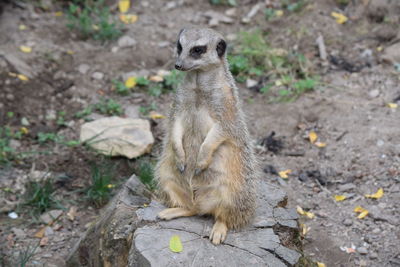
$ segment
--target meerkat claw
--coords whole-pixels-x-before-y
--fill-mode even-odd
[[[203,170],[199,168],[196,168],[195,170],[195,174],[196,176],[200,174]]]
[[[179,173],[183,173],[185,169],[185,165],[182,163],[178,163],[177,165],[177,169],[181,172]]]

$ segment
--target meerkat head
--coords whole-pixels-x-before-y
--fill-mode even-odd
[[[182,71],[201,70],[207,70],[219,65],[222,64],[226,49],[226,43],[222,36],[222,35],[211,29],[201,28],[192,28],[190,29],[183,29],[179,32],[176,50],[177,54],[177,59],[175,64],[175,68]]]

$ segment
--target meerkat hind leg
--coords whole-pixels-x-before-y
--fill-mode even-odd
[[[227,235],[228,228],[226,224],[223,222],[219,220],[217,220],[214,225],[211,232],[209,239],[211,240],[213,244],[217,245],[223,242],[225,239]]]
[[[158,216],[160,219],[169,220],[180,217],[187,217],[192,216],[196,214],[194,211],[188,209],[182,208],[168,208],[158,213]]]

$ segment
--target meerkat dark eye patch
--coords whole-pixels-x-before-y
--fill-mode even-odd
[[[190,56],[196,59],[200,58],[202,54],[206,53],[207,49],[207,46],[196,46],[192,48],[191,48],[190,52]]]
[[[182,46],[180,42],[178,40],[177,47],[177,53],[180,55],[182,51]]]
[[[220,40],[217,45],[216,50],[219,57],[222,57],[225,53],[227,45],[225,41],[224,40]]]

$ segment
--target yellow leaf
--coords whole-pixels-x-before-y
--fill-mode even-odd
[[[28,77],[22,74],[18,74],[17,77],[19,79],[23,81],[27,81],[30,79]]]
[[[113,184],[108,184],[107,187],[108,188],[110,189],[115,187],[115,185]]]
[[[315,145],[320,148],[326,147],[326,143],[322,142],[318,142],[320,141],[316,142],[315,141]]]
[[[282,81],[280,80],[276,80],[275,82],[275,86],[281,86],[282,85]]]
[[[20,25],[19,26],[19,30],[22,30],[20,31],[25,30],[28,28],[24,25],[22,24]]]
[[[339,202],[345,200],[347,197],[343,195],[335,195],[334,197],[335,201]]]
[[[173,235],[175,236],[172,236],[169,243],[169,247],[171,251],[177,253],[182,251],[183,249],[183,247],[179,236],[177,235]]]
[[[340,24],[346,23],[345,22],[349,19],[346,16],[340,13],[334,12],[333,13],[332,11],[331,16],[335,18],[337,23]]]
[[[71,50],[67,50],[66,53],[70,55],[76,54],[75,53],[75,52]]]
[[[285,179],[288,178],[288,174],[290,174],[292,172],[289,168],[288,170],[282,171],[281,171],[278,173],[280,177]]]
[[[32,48],[28,46],[20,46],[20,50],[25,53],[31,53],[32,52]]]
[[[93,30],[98,31],[100,29],[98,25],[93,24],[92,26]]]
[[[17,77],[17,74],[12,72],[7,73],[9,74],[9,76],[13,77]]]
[[[298,205],[296,209],[297,211],[300,215],[304,215],[305,213],[305,211],[299,206]]]
[[[155,120],[156,119],[164,119],[167,118],[163,115],[159,113],[152,111],[151,111],[149,115],[150,118]]]
[[[326,265],[324,263],[318,262],[317,263],[317,267],[326,267]]]
[[[122,22],[126,24],[132,24],[136,22],[138,18],[138,16],[137,15],[129,14],[121,14],[119,17]]]
[[[362,219],[367,216],[369,212],[367,211],[369,210],[366,210],[362,212],[357,216],[358,219]]]
[[[56,13],[55,11],[54,16],[59,17],[63,16],[63,12],[59,11],[57,12]]]
[[[129,77],[125,82],[125,86],[130,89],[131,88],[135,87],[137,82],[136,83],[137,79],[136,77]]]
[[[155,82],[161,82],[165,79],[161,76],[157,75],[154,75],[150,77],[149,80]]]
[[[313,131],[312,130],[309,134],[309,137],[310,143],[314,144],[318,137],[316,133]]]
[[[359,213],[363,212],[364,211],[366,210],[360,206],[356,206],[354,209],[354,212]]]
[[[302,236],[306,236],[306,235],[310,230],[311,228],[306,226],[305,224],[301,224],[300,227],[301,225],[302,235]]]
[[[279,17],[283,16],[284,13],[283,10],[276,10],[275,13],[276,16]]]
[[[313,219],[315,217],[314,213],[310,212],[305,212],[305,214],[309,219]]]
[[[24,134],[28,134],[29,132],[29,130],[25,127],[21,127],[20,130],[21,133]]]
[[[383,47],[381,46],[379,46],[375,49],[379,52],[383,51]]]
[[[119,9],[121,13],[125,13],[129,10],[130,6],[130,0],[120,0],[118,5],[119,7]]]
[[[390,108],[395,109],[399,106],[395,103],[388,103],[387,106]]]
[[[365,197],[370,198],[378,199],[382,197],[384,194],[383,188],[379,188],[377,192],[373,194],[366,194]]]

